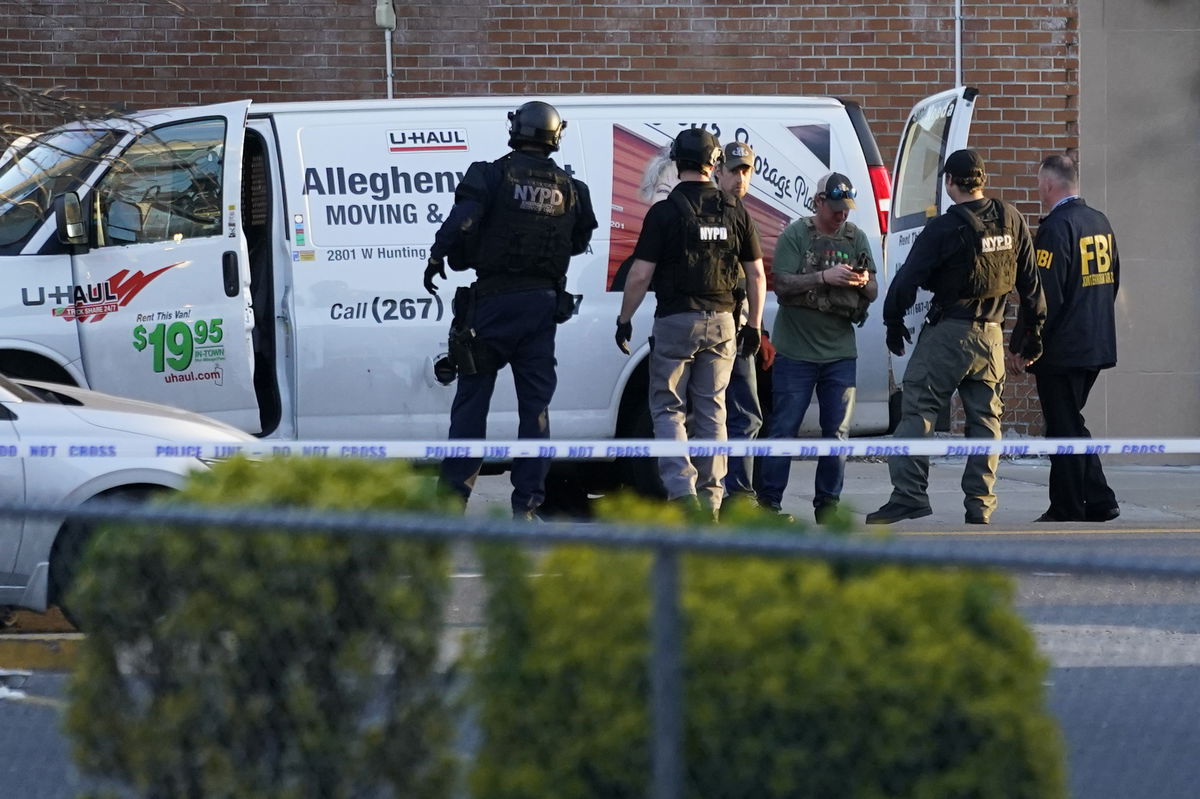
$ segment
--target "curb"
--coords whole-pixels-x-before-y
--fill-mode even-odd
[[[0,615],[0,633],[7,634],[40,633],[62,633],[77,632],[74,626],[70,624],[55,605],[42,613],[26,610],[12,610],[6,619]]]
[[[0,669],[39,670],[68,671],[72,669],[76,661],[84,637],[82,633],[24,633],[0,635]]]
[[[62,615],[55,606],[43,613],[21,610],[12,611],[3,621],[4,625],[0,634],[0,669],[70,671],[76,662],[83,637]]]

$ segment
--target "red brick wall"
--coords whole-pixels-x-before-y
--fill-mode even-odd
[[[823,94],[853,98],[863,103],[887,162],[893,161],[901,123],[916,99],[954,84],[954,2],[715,2],[711,0],[555,0],[432,0],[395,4],[398,21],[393,43],[396,95],[608,93]],[[201,103],[248,97],[257,101],[385,97],[383,32],[375,27],[373,0],[153,0],[80,4],[0,1],[0,38],[8,81],[41,92],[59,87],[70,98],[134,108]],[[1076,0],[962,0],[962,80],[981,89],[972,138],[989,163],[994,193],[1016,203],[1035,223],[1037,208],[1032,171],[1043,154],[1077,146],[1078,45]],[[1007,423],[1015,432],[1039,433],[1036,409],[1021,378],[1010,389]],[[0,120],[19,127],[38,123],[10,95],[0,94]]]

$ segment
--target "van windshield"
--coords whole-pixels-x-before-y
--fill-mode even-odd
[[[48,134],[26,144],[0,166],[0,246],[10,245],[24,239],[46,216],[55,195],[74,189],[112,147],[120,133],[109,130],[72,130]]]

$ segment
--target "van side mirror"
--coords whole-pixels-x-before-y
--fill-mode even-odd
[[[86,225],[84,219],[80,200],[77,194],[73,192],[67,192],[55,197],[53,201],[53,209],[56,214],[58,237],[62,243],[72,245],[83,245],[88,243]]]

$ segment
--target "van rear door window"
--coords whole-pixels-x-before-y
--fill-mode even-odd
[[[945,150],[954,111],[959,98],[953,95],[942,102],[930,104],[919,116],[911,117],[902,139],[902,158],[906,166],[896,177],[897,182],[894,187],[891,230],[895,232],[924,226],[929,209],[933,208],[933,216],[938,213],[938,194],[943,190],[938,172],[947,154]]]

